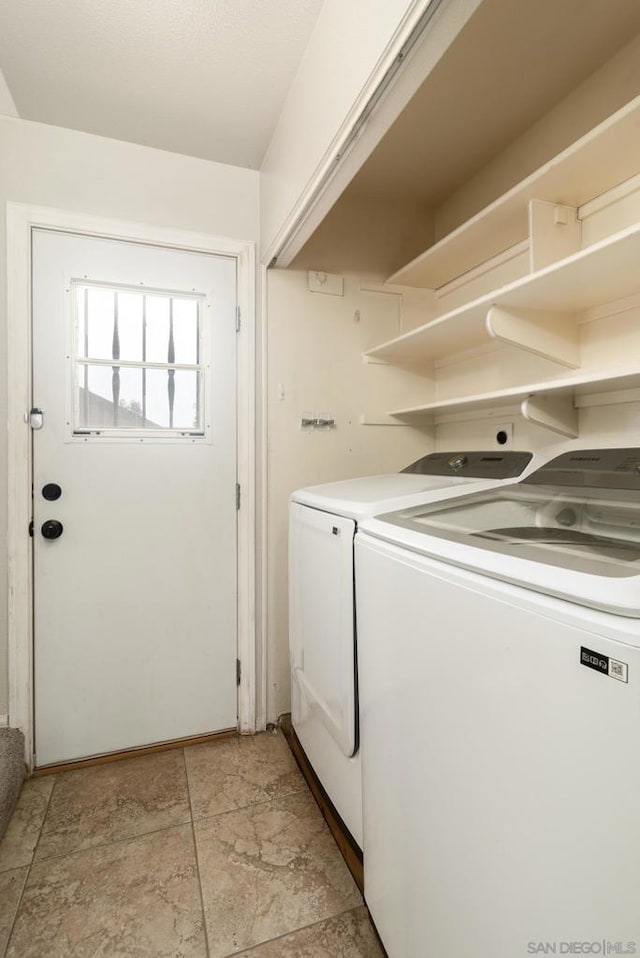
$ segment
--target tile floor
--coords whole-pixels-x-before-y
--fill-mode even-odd
[[[280,733],[266,733],[250,738],[233,738],[30,780],[26,783],[6,835],[0,844],[0,958],[224,958],[241,953],[251,958],[377,958],[382,956],[358,891]]]

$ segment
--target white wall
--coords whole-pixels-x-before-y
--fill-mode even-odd
[[[428,6],[428,0],[330,0],[325,1],[295,79],[292,85],[261,167],[261,247],[266,258],[270,258],[272,244],[334,142],[371,76],[386,63],[385,55],[408,22]]]
[[[17,117],[18,113],[10,91],[3,73],[0,69],[0,114],[3,115]]]
[[[407,293],[367,291],[367,283],[346,275],[343,297],[308,292],[306,272],[271,270],[268,274],[268,381],[267,385],[268,447],[268,618],[267,714],[270,722],[290,708],[288,638],[287,538],[289,493],[302,486],[356,476],[396,471],[434,448],[431,430],[401,426],[368,426],[359,423],[361,413],[374,416],[422,396],[430,386],[430,379],[383,364],[364,364],[360,355],[368,348],[424,321],[431,300],[416,290]],[[328,413],[337,420],[335,430],[303,432],[300,421],[302,412]]]
[[[236,239],[257,240],[259,225],[259,177],[256,172],[45,125],[0,116],[0,326],[0,380],[6,384],[6,201],[21,202],[161,226],[188,229]],[[0,714],[7,712],[6,588],[6,557],[0,554]],[[6,542],[6,442],[4,429],[0,435],[0,539]],[[4,385],[0,396],[0,415],[6,421],[6,395]]]

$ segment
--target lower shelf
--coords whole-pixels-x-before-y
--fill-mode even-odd
[[[511,388],[446,400],[438,400],[417,406],[392,411],[388,414],[400,420],[433,421],[438,414],[482,411],[509,404],[519,403],[524,417],[529,421],[571,438],[577,436],[577,415],[575,407],[576,398],[583,395],[640,388],[640,365],[594,370],[582,370],[574,375]]]

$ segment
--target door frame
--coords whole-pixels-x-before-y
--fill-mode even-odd
[[[255,243],[177,229],[158,227],[51,208],[7,202],[7,270],[8,538],[8,655],[9,725],[22,729],[25,737],[25,760],[29,769],[33,768],[34,750],[33,624],[33,584],[32,541],[27,533],[32,509],[32,436],[28,418],[31,401],[32,322],[31,317],[32,259],[32,231],[37,228],[82,234],[86,236],[141,243],[172,249],[232,256],[237,260],[238,294],[241,321],[237,341],[237,473],[242,495],[237,518],[237,656],[242,664],[238,693],[238,730],[242,733],[256,732],[257,653],[256,640],[255,501],[255,328]]]

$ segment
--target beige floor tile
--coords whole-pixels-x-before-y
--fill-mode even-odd
[[[0,873],[0,958],[4,955],[9,936],[28,871],[28,867],[24,867]]]
[[[195,829],[208,939],[211,958],[220,958],[335,915],[362,904],[360,895],[314,801],[306,791],[291,796],[196,822]]]
[[[244,736],[186,748],[185,753],[193,815],[194,819],[212,816],[235,809],[285,796],[305,788],[304,781],[282,734],[263,733],[255,736]]]
[[[104,843],[138,835],[191,821],[183,755],[180,749],[59,774],[53,793],[35,856],[35,861],[93,847]]]
[[[383,958],[383,952],[378,943],[365,908],[361,907],[294,933],[259,946],[244,953],[242,958],[300,958]]]
[[[37,863],[32,865],[6,958],[205,958],[206,950],[191,824]]]
[[[0,872],[30,864],[40,833],[56,776],[47,776],[28,780],[24,784],[19,799],[6,832],[0,843]]]

